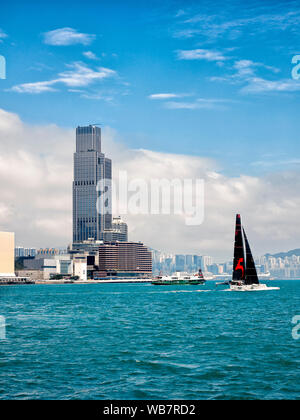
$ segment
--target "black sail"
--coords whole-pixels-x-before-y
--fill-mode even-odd
[[[255,265],[247,237],[243,228],[244,240],[245,238],[246,258],[246,269],[245,280],[245,284],[259,284],[259,281]]]
[[[244,247],[242,233],[241,222],[241,218],[239,214],[237,214],[236,217],[235,239],[234,250],[233,271],[232,278],[234,280],[242,280],[242,282],[245,278],[245,266]]]

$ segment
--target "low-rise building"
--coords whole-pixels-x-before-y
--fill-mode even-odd
[[[76,278],[77,276],[79,280],[86,281],[87,279],[87,264],[86,262],[74,261],[74,273],[73,273]]]
[[[139,242],[108,242],[99,246],[99,270],[98,277],[140,277],[142,278],[152,276],[152,254],[145,245]]]
[[[39,281],[43,280],[43,275],[44,275],[43,271],[39,270],[29,270],[23,269],[25,270],[20,270],[16,271],[16,274],[18,277],[27,278],[34,281]]]
[[[23,261],[24,266],[24,270],[32,271],[35,270],[39,271],[43,273],[42,279],[47,280],[56,275],[69,276],[73,276],[73,262],[68,255],[58,255],[51,258],[43,258],[39,257],[34,259],[27,259]]]
[[[15,275],[15,234],[11,232],[0,232],[0,284],[25,284],[31,281],[25,277],[19,277]]]

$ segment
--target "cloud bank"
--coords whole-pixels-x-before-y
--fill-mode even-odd
[[[300,214],[300,172],[273,173],[260,178],[244,175],[233,178],[218,173],[218,163],[209,159],[187,155],[169,154],[146,150],[130,150],[122,142],[117,132],[107,127],[103,132],[103,150],[113,161],[113,172],[116,180],[120,171],[127,171],[129,179],[142,178],[149,182],[153,177],[171,179],[178,178],[203,179],[205,183],[205,214],[204,223],[199,226],[186,226],[183,216],[148,215],[124,215],[124,219],[129,223],[130,240],[140,240],[154,248],[170,252],[212,255],[220,259],[232,257],[234,218],[236,211],[241,213],[255,255],[300,247],[300,226],[298,222]],[[75,147],[75,130],[63,128],[54,125],[28,125],[21,120],[18,115],[0,109],[0,142],[1,146],[0,167],[0,229],[15,231],[18,245],[31,246],[64,246],[71,241],[72,174],[72,160]]]

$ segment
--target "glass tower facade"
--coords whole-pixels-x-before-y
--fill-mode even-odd
[[[112,228],[111,201],[111,189],[112,167],[111,160],[105,157],[101,150],[101,128],[91,125],[84,127],[77,127],[76,132],[76,151],[74,154],[74,170],[73,193],[73,243],[80,242],[90,239],[101,240],[103,236],[104,231]],[[105,182],[102,186],[97,188],[99,181]]]

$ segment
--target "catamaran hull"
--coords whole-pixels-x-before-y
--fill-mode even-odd
[[[276,290],[280,290],[280,288],[278,287],[269,287],[265,284],[253,284],[251,285],[230,285],[230,289],[231,291],[240,292],[246,292],[261,291]]]

